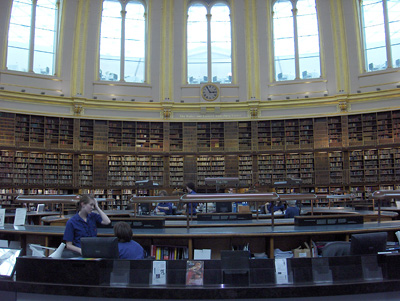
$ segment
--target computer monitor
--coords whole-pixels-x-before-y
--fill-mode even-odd
[[[219,213],[223,213],[232,212],[232,203],[230,202],[216,202],[216,212]]]
[[[119,257],[118,241],[117,237],[82,237],[81,240],[82,257],[87,258],[103,258],[118,259]]]
[[[374,233],[354,234],[351,236],[350,255],[358,255],[375,254],[386,251],[387,236],[387,232],[378,232]]]
[[[12,277],[15,269],[16,261],[17,257],[21,254],[21,249],[0,248],[0,277],[4,278],[8,278]]]

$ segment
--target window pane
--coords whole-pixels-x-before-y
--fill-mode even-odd
[[[56,40],[57,20],[57,13],[56,0],[39,0],[37,6],[36,10],[35,33],[34,60],[33,69],[34,72],[44,74],[54,74],[54,60]]]
[[[364,34],[365,54],[365,58],[367,67],[367,71],[371,71],[385,69],[387,65],[386,50],[385,33],[383,9],[382,1],[372,0],[365,0],[362,2],[363,24]]]
[[[212,78],[212,82],[231,83],[232,79],[231,56],[231,33],[230,12],[228,6],[219,2],[213,6],[211,10],[211,60]]]
[[[188,78],[188,83],[194,84],[207,81],[207,25],[206,10],[204,6],[200,4],[195,4],[190,6],[188,12],[187,35],[187,52],[188,72],[187,70]]]
[[[140,3],[131,2],[127,5],[126,12],[127,10],[125,25],[125,81],[130,82],[144,82],[145,72],[145,27],[144,6]]]
[[[29,52],[30,34],[31,12],[31,0],[15,0],[13,3],[11,15],[10,22],[8,37],[7,68],[11,70],[22,71],[29,71],[28,64]]]
[[[275,4],[273,8],[274,13],[273,18],[274,49],[275,59],[275,72],[276,80],[290,80],[295,79],[295,59],[294,38],[294,34],[292,10],[292,5],[290,1],[286,0],[278,0]]]
[[[389,26],[390,36],[392,51],[392,63],[393,67],[400,67],[400,2],[397,0],[387,0],[388,13],[389,21]]]
[[[119,80],[120,74],[121,31],[121,6],[119,2],[109,1],[105,1],[103,4],[102,20],[101,25],[100,48],[100,72],[99,76],[100,80],[109,80],[114,81]]]
[[[315,4],[315,0],[302,0],[297,2],[297,19],[298,39],[299,55],[300,77],[303,78],[316,78],[320,77],[320,63],[319,52],[320,54],[319,39],[318,22]]]

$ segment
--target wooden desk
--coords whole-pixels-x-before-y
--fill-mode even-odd
[[[364,216],[364,221],[367,222],[380,221],[378,220],[385,221],[390,221],[398,218],[398,214],[394,212],[381,212],[379,216],[379,211],[360,210],[356,210],[352,208],[338,207],[333,207],[329,208],[316,208],[313,210],[313,214],[316,215],[349,214],[358,214]],[[311,209],[306,208],[302,207],[302,214],[311,214]]]
[[[149,249],[151,245],[167,245],[186,246],[189,250],[189,258],[192,258],[194,249],[212,249],[212,259],[219,259],[221,250],[229,250],[234,245],[249,244],[251,252],[256,253],[264,252],[274,259],[274,249],[278,248],[285,251],[295,249],[304,242],[317,241],[348,241],[352,233],[377,232],[388,232],[388,240],[393,241],[397,239],[394,233],[400,230],[400,221],[380,222],[382,223],[371,222],[362,224],[348,225],[311,226],[297,227],[293,225],[272,226],[256,225],[245,227],[239,225],[227,227],[195,227],[188,229],[183,228],[143,229],[134,229],[133,238],[144,247]],[[0,239],[19,240],[25,249],[28,243],[37,243],[51,247],[57,247],[62,240],[65,227],[61,226],[45,226],[29,225],[16,227],[7,223],[0,230]],[[112,228],[98,228],[98,236],[114,236]]]

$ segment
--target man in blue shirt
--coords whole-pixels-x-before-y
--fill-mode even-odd
[[[286,202],[288,206],[285,212],[285,218],[293,218],[300,215],[300,210],[296,205],[296,200],[290,200]]]

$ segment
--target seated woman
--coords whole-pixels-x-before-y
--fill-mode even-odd
[[[132,234],[133,236],[132,230],[129,224],[125,222],[117,222],[114,226],[114,234],[118,239],[119,259],[128,259],[132,260],[139,259],[144,259],[144,250],[141,245],[136,242],[132,239]]]
[[[157,206],[157,212],[161,212],[167,214],[165,215],[170,215],[172,214],[172,210],[173,206],[171,202],[160,202]],[[166,196],[168,195],[166,191],[165,190],[161,190],[158,194],[158,196]]]
[[[72,217],[67,221],[65,229],[63,238],[66,242],[66,249],[74,252],[62,257],[67,257],[75,253],[75,255],[81,255],[81,243],[80,241],[81,237],[97,237],[97,224],[107,225],[111,223],[110,219],[108,217],[99,207],[97,201],[93,196],[86,194],[80,196],[80,199],[78,203],[78,212]],[[93,212],[94,208],[98,213]]]

